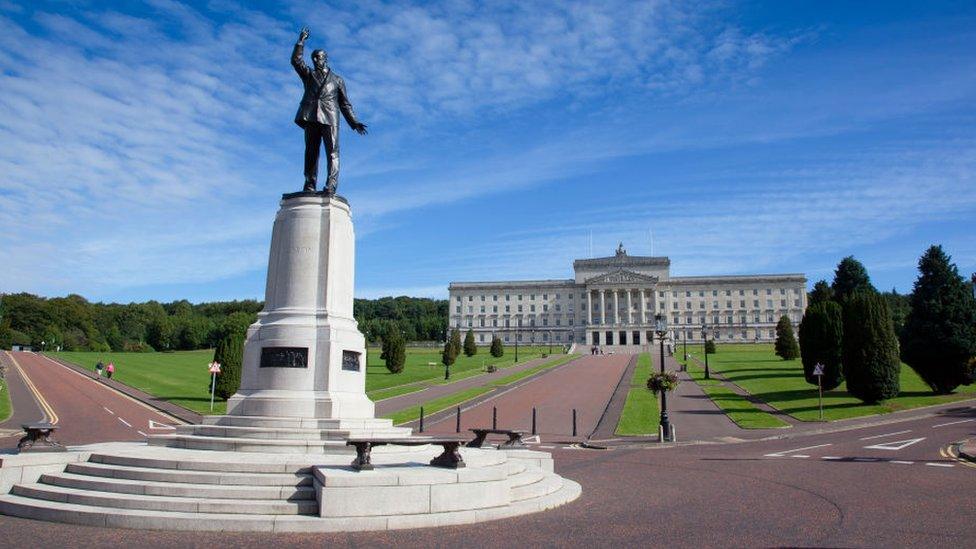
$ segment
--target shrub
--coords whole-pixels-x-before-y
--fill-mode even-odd
[[[865,402],[872,403],[895,397],[899,392],[899,382],[900,364],[897,340],[893,330],[887,305],[883,297],[876,293],[859,292],[852,295],[843,305],[842,369],[849,394]]]
[[[707,339],[704,346],[705,352],[707,354],[716,354],[716,345],[715,341],[711,339]]]
[[[504,356],[504,347],[501,338],[495,336],[492,341],[490,351],[491,356],[498,358]]]
[[[402,335],[396,330],[393,330],[384,338],[385,358],[384,357],[386,368],[392,373],[397,374],[402,372],[405,366],[406,358],[405,342]]]
[[[469,329],[465,336],[463,348],[464,354],[469,357],[477,354],[477,346],[475,342],[474,334],[472,329]]]
[[[808,307],[799,329],[799,343],[805,379],[809,383],[817,385],[818,381],[813,372],[815,365],[819,363],[823,365],[824,374],[820,381],[824,390],[831,390],[840,385],[843,380],[843,374],[841,366],[843,325],[842,308],[834,301],[822,301]]]
[[[216,396],[225,400],[237,392],[240,385],[245,335],[244,331],[238,329],[230,331],[223,336],[216,347],[213,360],[221,364],[221,372],[217,376],[215,391]]]

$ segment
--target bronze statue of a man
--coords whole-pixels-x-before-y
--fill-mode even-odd
[[[309,29],[304,27],[292,52],[291,63],[303,82],[304,93],[294,121],[305,131],[304,185],[303,192],[315,192],[318,173],[318,162],[320,151],[320,143],[324,144],[327,155],[328,178],[323,190],[329,197],[335,194],[338,183],[339,161],[339,123],[338,112],[340,111],[351,128],[360,134],[367,134],[367,125],[358,121],[348,99],[344,80],[328,68],[326,51],[319,49],[312,51],[313,68],[309,68],[303,60],[304,43],[309,36]]]

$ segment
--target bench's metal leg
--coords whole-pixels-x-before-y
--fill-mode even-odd
[[[374,468],[371,462],[371,443],[367,442],[360,442],[358,443],[354,443],[356,449],[357,455],[351,464],[353,468],[358,471],[369,470],[373,470]]]
[[[509,440],[503,443],[498,446],[499,449],[523,449],[527,447],[522,440],[522,433],[508,433]]]
[[[449,442],[441,444],[444,449],[443,453],[430,461],[430,465],[439,467],[455,469],[465,467],[466,465],[459,451],[460,442]]]
[[[19,452],[35,451],[58,452],[66,451],[65,447],[51,438],[54,432],[55,428],[39,428],[31,427],[26,429],[26,434],[19,441],[17,447]]]
[[[476,431],[475,439],[466,444],[467,447],[477,448],[481,448],[484,444],[486,440],[487,435],[487,431]]]

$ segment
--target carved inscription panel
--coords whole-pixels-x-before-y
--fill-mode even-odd
[[[296,368],[308,368],[308,348],[302,347],[263,347],[261,353],[260,368],[273,367]]]

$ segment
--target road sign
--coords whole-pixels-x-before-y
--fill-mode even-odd
[[[816,376],[823,376],[824,374],[824,368],[823,364],[819,363],[818,363],[814,365],[813,375]]]
[[[818,362],[814,365],[813,375],[817,377],[818,387],[818,391],[819,419],[823,422],[823,418],[822,383],[822,378],[824,374],[824,368],[823,364]]]
[[[213,412],[215,392],[216,382],[216,375],[220,373],[221,366],[219,362],[214,361],[209,364],[209,371],[212,375],[211,386],[211,394],[210,411]]]
[[[211,362],[209,365],[209,373],[214,373],[212,374],[220,373],[221,369],[221,367],[220,363],[216,362]]]

